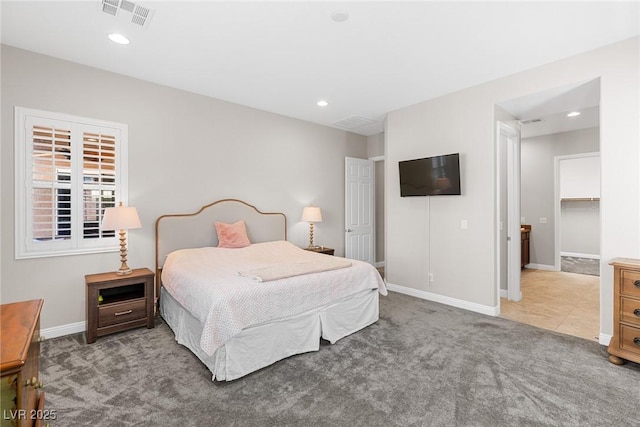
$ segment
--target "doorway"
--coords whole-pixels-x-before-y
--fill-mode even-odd
[[[599,276],[600,270],[600,152],[594,152],[556,156],[554,160],[555,168],[555,181],[557,197],[555,199],[555,217],[558,224],[556,236],[556,247],[561,249],[556,252],[555,267],[561,271]],[[583,150],[591,148],[598,149],[598,135],[582,135],[580,146]],[[590,145],[588,141],[596,141]]]
[[[522,302],[507,293],[510,284],[498,283],[498,291],[502,298],[499,303],[499,311],[502,317],[590,339],[599,334],[599,277],[560,271],[561,242],[560,237],[562,220],[560,196],[555,186],[557,170],[554,170],[555,157],[575,155],[599,151],[599,79],[558,88],[499,104],[496,110],[502,113],[499,117],[517,120],[520,124],[521,138],[520,177],[521,181],[519,222],[528,232],[530,257],[519,276],[521,280]],[[578,306],[589,313],[589,319],[576,319],[577,323],[593,325],[587,332],[563,323],[579,315],[571,312]],[[508,276],[513,265],[506,261],[504,254],[497,253],[499,271],[504,272],[504,264],[508,265],[507,272],[497,277]],[[499,191],[498,208],[503,209],[509,198]],[[571,112],[581,112],[580,116],[566,117]],[[497,133],[497,149],[499,157],[500,143]],[[500,164],[498,163],[498,177],[500,177]]]
[[[375,207],[375,266],[384,278],[384,249],[385,245],[384,234],[384,217],[385,189],[383,184],[384,182],[384,173],[385,167],[384,156],[375,156],[368,159],[374,162],[375,176],[375,199],[374,203]]]

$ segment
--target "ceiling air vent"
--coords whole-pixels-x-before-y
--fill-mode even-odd
[[[340,128],[348,130],[357,128],[375,123],[375,121],[364,117],[358,116],[353,116],[333,123],[334,126]]]
[[[127,0],[102,0],[101,9],[104,13],[124,19],[143,28],[147,28],[154,13],[154,10],[148,8]]]
[[[111,15],[116,16],[118,10],[118,6],[119,0],[103,0],[102,3],[102,11],[106,13]]]
[[[126,0],[122,0],[121,5],[120,4],[121,9],[125,10],[129,12],[133,13],[134,10],[136,6],[135,3]]]
[[[525,125],[537,123],[543,122],[543,119],[541,118],[535,118],[533,119],[529,119],[520,121],[520,124]]]

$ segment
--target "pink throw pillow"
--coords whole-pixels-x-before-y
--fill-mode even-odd
[[[219,222],[215,222],[215,226],[219,242],[218,247],[223,248],[240,248],[248,246],[251,244],[246,232],[245,222],[241,220],[231,224],[227,224]]]

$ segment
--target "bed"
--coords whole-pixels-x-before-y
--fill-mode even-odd
[[[286,216],[281,213],[262,212],[252,205],[238,199],[223,199],[204,206],[195,213],[163,215],[156,220],[156,292],[160,314],[175,334],[176,341],[191,350],[207,367],[216,381],[232,381],[292,355],[319,350],[321,338],[333,343],[378,321],[379,295],[387,293],[384,282],[375,268],[368,263],[306,251],[288,242]],[[220,248],[216,226],[236,226],[241,222],[246,232],[247,243],[234,248]],[[223,246],[228,239],[222,234]]]

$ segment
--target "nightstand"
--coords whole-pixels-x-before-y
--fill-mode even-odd
[[[97,337],[109,334],[143,326],[153,329],[155,325],[154,312],[154,273],[145,267],[140,269],[134,269],[132,273],[127,275],[118,275],[114,272],[86,275],[86,298],[87,324],[86,335],[87,343],[94,343]]]
[[[319,247],[309,247],[305,248],[305,250],[329,255],[334,255],[334,250],[335,249],[322,246],[317,246]]]

